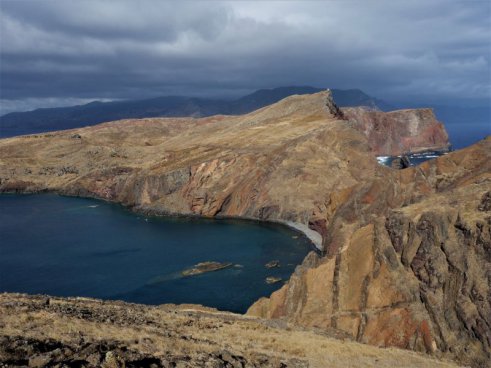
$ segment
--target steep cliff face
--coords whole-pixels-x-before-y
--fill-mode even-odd
[[[308,226],[310,222],[321,235],[326,225],[316,221],[317,206],[333,191],[351,187],[375,174],[380,169],[371,155],[363,135],[347,126],[345,121],[339,119],[339,112],[328,91],[313,95],[289,97],[273,105],[244,116],[228,117],[129,120],[103,124],[90,128],[2,140],[0,144],[0,191],[28,191],[53,190],[70,195],[93,196],[154,212],[188,214],[207,216],[238,216],[272,220],[290,221]]]
[[[288,283],[268,298],[261,299],[249,309],[248,314],[269,318],[282,318],[308,327],[335,328],[343,330],[359,341],[380,346],[394,346],[432,353],[442,353],[464,363],[483,368],[491,360],[491,289],[491,213],[489,209],[491,182],[491,138],[477,145],[425,163],[419,167],[405,170],[384,181],[375,181],[345,202],[334,216],[328,229],[326,244],[329,256],[321,259],[312,255],[298,268]]]
[[[432,109],[411,109],[386,112],[371,110],[361,107],[355,107],[351,108],[343,108],[342,110],[346,118],[349,119],[353,127],[362,132],[367,136],[371,149],[378,155],[385,155],[394,156],[403,154],[420,152],[429,150],[444,151],[448,150],[450,146],[447,133],[443,124],[436,120]]]
[[[359,341],[382,346],[395,346],[449,356],[477,367],[490,360],[490,266],[489,251],[491,171],[491,137],[465,150],[451,153],[413,168],[398,171],[378,165],[372,150],[379,153],[370,136],[353,121],[343,120],[351,113],[337,109],[328,91],[312,95],[288,97],[278,103],[243,116],[202,118],[124,120],[76,130],[0,140],[0,192],[50,190],[72,195],[92,196],[122,203],[143,211],[208,216],[236,216],[298,223],[318,233],[324,257],[311,253],[285,286],[268,298],[262,299],[250,308],[249,315],[269,318],[280,318],[303,326],[340,329]],[[406,133],[417,143],[411,132],[423,132],[434,124],[422,114]],[[387,119],[390,141],[395,142],[404,138]],[[413,113],[395,112],[401,121]]]

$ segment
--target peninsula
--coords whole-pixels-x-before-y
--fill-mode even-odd
[[[204,118],[158,118],[116,121],[86,128],[17,137],[0,140],[0,192],[28,193],[50,191],[73,196],[93,197],[120,203],[142,213],[235,217],[287,223],[300,229],[305,228],[322,253],[311,252],[285,285],[278,291],[251,306],[246,316],[239,317],[213,312],[213,323],[190,312],[191,324],[227,324],[231,321],[258,321],[256,327],[270,324],[303,330],[306,334],[329,333],[374,346],[403,348],[477,367],[485,366],[491,359],[491,285],[491,141],[490,137],[472,146],[404,170],[395,170],[378,164],[376,154],[402,154],[415,148],[448,149],[448,136],[429,111],[404,110],[394,113],[340,110],[328,90],[310,95],[290,96],[274,104],[242,116],[215,116]],[[39,337],[28,321],[33,317],[40,324],[44,317],[56,322],[69,312],[39,308],[39,298],[4,294],[0,302],[3,311],[0,321],[7,329],[7,346],[22,355],[14,336],[27,334],[36,342]],[[84,338],[95,339],[92,328],[100,322],[83,316],[76,325]],[[101,301],[60,300],[55,303],[85,309],[90,316]],[[145,313],[161,313],[156,309],[107,303],[102,305],[113,313],[139,307]],[[190,336],[184,348],[208,356],[209,351]],[[135,328],[137,320],[111,324],[115,334]],[[134,347],[125,340],[110,354],[96,359],[125,359],[120,346]],[[231,335],[240,341],[251,329],[241,323]],[[379,367],[410,362],[401,356],[392,364],[381,353]],[[149,348],[144,353],[162,363],[165,358]],[[65,337],[55,332],[48,337],[60,345]],[[182,307],[165,306],[179,316],[186,313]],[[280,340],[290,333],[274,331]],[[272,351],[280,347],[273,341],[269,346]],[[285,366],[303,366],[290,360]],[[322,337],[309,335],[312,340],[324,341]],[[312,356],[299,347],[297,353]],[[385,131],[388,141],[380,144]],[[285,356],[293,353],[285,346]],[[427,362],[420,366],[438,366]]]

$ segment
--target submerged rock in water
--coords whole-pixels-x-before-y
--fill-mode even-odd
[[[209,261],[207,262],[202,262],[197,264],[192,268],[183,271],[180,273],[184,276],[191,276],[201,274],[203,273],[216,271],[227,268],[232,266],[234,264],[226,262],[224,263]]]
[[[279,260],[273,260],[265,264],[265,267],[268,268],[273,268],[280,267],[280,263]]]
[[[272,284],[282,281],[282,278],[278,277],[267,277],[266,280],[265,280],[267,284]]]

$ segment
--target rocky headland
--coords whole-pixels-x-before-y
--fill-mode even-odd
[[[396,156],[429,151],[438,151],[445,152],[450,149],[450,144],[447,133],[443,124],[437,120],[432,109],[428,108],[422,109],[409,109],[384,112],[364,107],[351,107],[341,109],[345,117],[352,125],[352,127],[364,133],[368,139],[371,150],[377,155],[384,156]]]
[[[282,222],[309,231],[323,255],[311,252],[285,285],[270,297],[259,300],[248,311],[249,316],[274,320],[311,331],[336,331],[356,341],[383,347],[399,347],[448,358],[477,367],[486,367],[491,358],[491,204],[491,137],[467,148],[404,170],[395,170],[378,164],[375,155],[403,153],[407,150],[448,148],[448,138],[429,110],[386,113],[338,109],[327,91],[311,95],[291,96],[275,104],[242,116],[217,116],[198,119],[186,118],[126,120],[80,129],[0,140],[0,191],[21,193],[47,191],[68,195],[95,197],[124,204],[138,211],[159,214],[239,217]],[[17,313],[18,334],[28,330],[27,311]],[[375,125],[376,114],[390,114]],[[18,298],[7,294],[5,300]]]
[[[393,346],[451,357],[461,363],[484,368],[490,363],[491,323],[491,215],[489,207],[491,188],[491,138],[474,146],[447,155],[414,168],[398,171],[395,181],[374,180],[371,185],[356,193],[342,204],[328,227],[325,245],[327,256],[321,257],[311,254],[295,272],[287,284],[269,298],[262,298],[249,309],[248,314],[266,318],[285,319],[295,324],[311,327],[341,329],[358,341],[379,346]]]

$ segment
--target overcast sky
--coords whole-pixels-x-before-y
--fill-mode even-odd
[[[31,109],[35,107],[73,104],[96,99],[142,98],[163,95],[238,96],[256,89],[292,85],[307,85],[336,88],[359,88],[374,96],[391,101],[412,101],[426,99],[436,102],[454,101],[458,99],[487,101],[491,95],[491,2],[446,0],[332,1],[213,2],[209,1],[134,1],[0,0],[0,92],[1,112]]]

